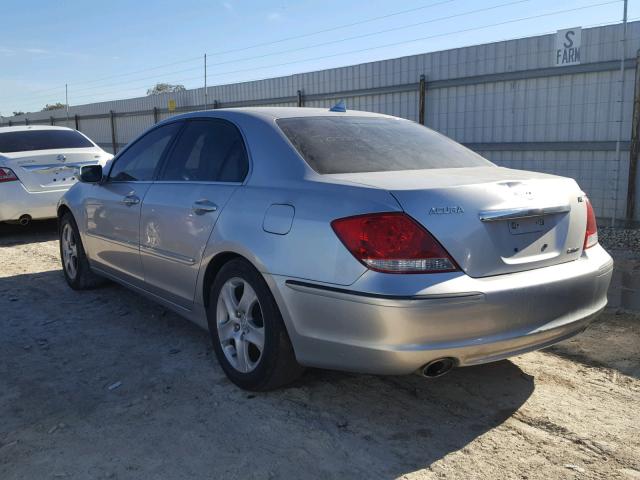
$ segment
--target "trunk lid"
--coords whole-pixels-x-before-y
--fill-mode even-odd
[[[81,166],[100,163],[104,166],[110,155],[97,147],[88,147],[63,150],[42,150],[7,153],[0,153],[0,165],[11,169],[29,192],[40,192],[67,189],[77,181],[76,177]]]
[[[575,260],[581,255],[586,225],[586,206],[583,193],[573,179],[540,173],[491,167],[480,167],[331,175],[341,180],[363,184],[387,190],[395,197],[404,211],[423,225],[447,250],[465,273],[472,277],[483,277],[528,270]]]

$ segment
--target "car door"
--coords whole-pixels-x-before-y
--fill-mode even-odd
[[[189,119],[167,157],[157,179],[150,187],[143,201],[140,226],[141,246],[141,257],[147,289],[184,308],[192,307],[200,262],[209,238],[220,213],[235,190],[239,188],[248,173],[248,158],[243,139],[237,127],[228,121],[219,119]]]
[[[103,183],[91,187],[84,203],[86,226],[86,247],[92,260],[102,269],[141,287],[144,278],[139,253],[140,213],[142,203],[160,164],[161,159],[167,151],[182,124],[176,122],[155,128],[141,137],[115,158],[107,178]]]

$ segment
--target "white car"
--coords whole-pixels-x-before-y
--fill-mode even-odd
[[[61,196],[75,183],[81,166],[95,164],[105,165],[112,157],[83,134],[75,130],[65,127],[33,126],[0,127],[0,222],[17,222],[25,226],[33,219],[56,218],[56,205]]]

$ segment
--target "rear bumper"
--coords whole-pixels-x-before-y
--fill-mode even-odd
[[[35,219],[52,218],[56,216],[56,209],[57,203],[61,197],[69,188],[54,191],[40,192],[30,192],[25,189],[22,183],[18,181],[10,182],[0,183],[0,222],[17,220],[23,215],[28,215]]]
[[[529,351],[543,348],[581,332],[604,309],[613,267],[611,257],[599,246],[594,246],[577,261],[529,271],[484,278],[472,278],[460,273],[427,276],[419,275],[388,275],[369,272],[347,289],[273,276],[268,278],[282,311],[299,361],[309,366],[383,374],[403,374],[412,372],[432,360],[443,357],[454,357],[460,366],[491,362]]]

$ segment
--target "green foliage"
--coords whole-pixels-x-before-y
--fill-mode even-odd
[[[164,93],[170,93],[184,91],[187,89],[183,85],[179,84],[174,85],[166,83],[158,83],[152,88],[147,90],[147,96],[156,95]]]
[[[48,111],[62,109],[66,108],[66,105],[59,102],[58,102],[54,104],[46,104],[45,107],[43,107],[41,111]]]

